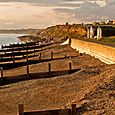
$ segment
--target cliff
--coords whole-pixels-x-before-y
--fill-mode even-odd
[[[43,30],[42,32],[37,34],[38,37],[42,39],[44,38],[48,38],[55,41],[59,41],[62,40],[60,41],[67,39],[68,37],[75,38],[84,38],[86,35],[86,27],[83,25],[74,24],[72,25],[58,25],[50,27],[48,27],[48,28]]]
[[[65,41],[68,37],[75,38],[82,38],[86,37],[86,27],[84,25],[76,24],[71,25],[67,24],[65,25],[58,25],[49,27],[40,31],[39,31],[35,34],[24,36],[18,37],[23,41],[32,41],[30,40],[37,41],[45,41],[47,42],[52,40],[56,42]]]

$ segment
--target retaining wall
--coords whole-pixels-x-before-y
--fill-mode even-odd
[[[108,64],[115,64],[115,48],[108,46],[103,45],[90,42],[88,42],[80,40],[75,39],[71,39],[71,47],[77,50],[81,53],[85,53],[90,55],[93,56],[94,56],[104,62]]]
[[[106,63],[107,64],[115,64],[115,48],[113,47],[103,45],[90,42],[88,42],[76,39],[71,39],[71,47],[77,50],[81,53],[85,53],[95,57],[101,60],[101,61]],[[67,43],[66,41],[65,43]]]

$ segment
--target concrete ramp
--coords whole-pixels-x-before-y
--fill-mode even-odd
[[[61,44],[62,45],[70,44],[69,43],[70,38],[69,37],[66,41]]]

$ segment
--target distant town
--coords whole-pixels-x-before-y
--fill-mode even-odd
[[[107,20],[105,21],[96,21],[91,23],[94,25],[99,25],[97,24],[102,25],[115,25],[115,20]]]

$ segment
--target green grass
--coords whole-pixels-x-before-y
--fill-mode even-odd
[[[100,40],[102,41],[112,43],[114,42],[115,44],[115,36],[110,36],[112,37],[107,37]]]

